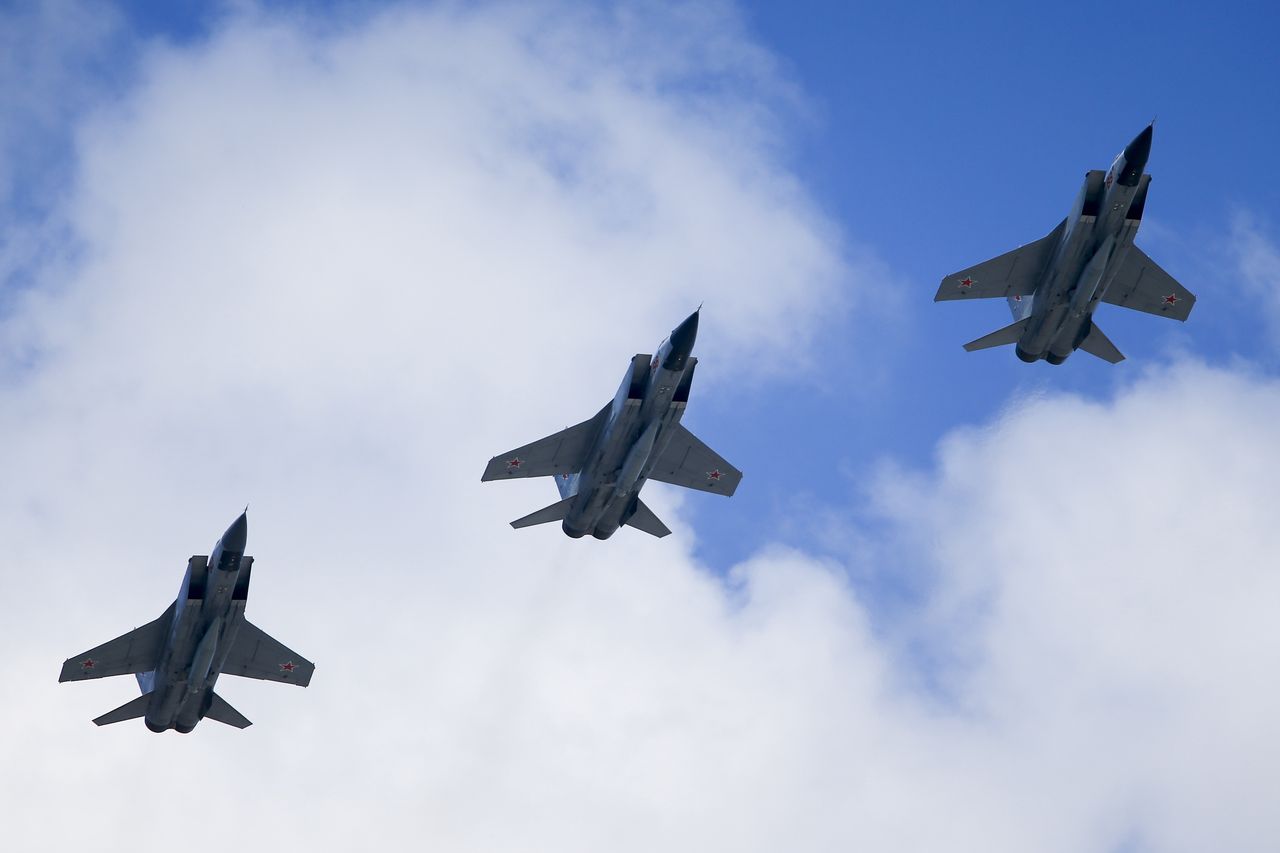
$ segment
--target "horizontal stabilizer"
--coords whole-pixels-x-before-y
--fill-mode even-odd
[[[570,496],[521,518],[511,522],[511,526],[516,529],[563,520],[566,516],[570,506],[575,496]]]
[[[138,718],[144,717],[150,704],[151,694],[145,693],[116,709],[93,720],[94,724],[101,726]]]
[[[650,508],[637,498],[636,511],[624,524],[630,526],[659,538],[668,536],[671,532],[659,518],[654,514]]]
[[[211,704],[204,717],[232,726],[241,730],[253,724],[217,694],[213,692]]]
[[[1030,318],[1024,318],[998,330],[964,345],[964,349],[969,352],[1016,343],[1021,337],[1028,323]]]
[[[1079,345],[1079,349],[1113,364],[1123,361],[1125,357],[1095,324],[1091,328],[1090,332]]]
[[[171,604],[160,617],[145,625],[90,650],[65,661],[59,678],[60,682],[90,679],[146,672],[155,669],[172,623],[175,605]]]

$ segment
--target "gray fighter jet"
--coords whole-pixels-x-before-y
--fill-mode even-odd
[[[608,539],[624,523],[660,538],[671,532],[638,497],[647,479],[732,496],[743,474],[700,441],[679,422],[686,407],[697,359],[690,355],[697,332],[699,312],[694,312],[671,333],[655,355],[636,354],[613,400],[587,421],[491,459],[481,481],[548,476],[555,477],[562,500],[511,523],[516,528],[561,520],[564,533],[576,539],[589,533],[599,539]]]
[[[1070,215],[1043,239],[944,278],[934,301],[1006,297],[1016,322],[965,345],[967,352],[1014,343],[1019,358],[1030,363],[1043,358],[1051,364],[1060,364],[1078,348],[1114,364],[1125,358],[1092,320],[1099,301],[1180,320],[1187,319],[1196,298],[1133,243],[1143,214],[1150,178],[1143,170],[1150,152],[1153,127],[1148,125],[1118,156],[1108,172],[1089,170]]]
[[[244,618],[253,558],[244,554],[247,540],[247,512],[234,521],[216,544],[210,557],[192,556],[176,600],[157,620],[64,662],[59,682],[135,674],[143,695],[92,721],[99,726],[141,717],[153,733],[171,729],[187,734],[205,717],[242,729],[252,724],[213,691],[220,673],[307,686],[315,665],[282,645]]]

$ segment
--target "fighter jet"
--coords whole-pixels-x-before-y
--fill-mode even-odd
[[[1150,152],[1153,128],[1150,124],[1118,155],[1108,172],[1089,170],[1069,216],[1042,239],[944,278],[934,301],[1006,297],[1016,322],[963,346],[968,352],[1013,343],[1018,357],[1027,363],[1042,359],[1059,365],[1077,348],[1115,364],[1125,358],[1092,320],[1098,301],[1185,321],[1196,298],[1133,243],[1143,215],[1150,178],[1143,170]]]
[[[187,734],[205,717],[242,729],[252,723],[213,691],[220,673],[307,686],[315,665],[281,644],[244,618],[253,557],[246,556],[247,511],[237,518],[215,545],[210,556],[191,556],[177,599],[157,620],[65,661],[59,682],[135,674],[143,695],[92,721],[99,726],[142,717],[153,733],[172,729]]]
[[[657,537],[667,536],[670,531],[639,498],[639,492],[648,479],[731,496],[743,475],[679,423],[687,404],[697,359],[690,355],[698,327],[700,309],[683,321],[659,347],[657,353],[635,355],[612,402],[604,406],[594,417],[538,441],[494,457],[489,462],[481,481],[534,477],[554,476],[562,500],[510,523],[515,529],[559,520],[566,535],[577,539],[589,533],[598,539],[607,539],[624,523]]]

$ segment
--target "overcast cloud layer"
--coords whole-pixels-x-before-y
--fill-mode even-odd
[[[1103,402],[1051,396],[1020,403],[983,428],[951,435],[927,467],[892,469],[849,502],[870,502],[876,517],[833,517],[861,547],[841,560],[770,548],[721,578],[699,565],[673,491],[645,493],[676,534],[660,542],[625,530],[608,543],[567,540],[555,526],[512,532],[505,522],[555,499],[549,483],[479,484],[487,457],[595,412],[628,363],[704,300],[699,395],[759,394],[777,380],[776,355],[803,366],[815,336],[864,297],[864,270],[785,166],[789,86],[725,8],[709,13],[650,6],[600,16],[553,7],[395,12],[335,28],[249,12],[230,19],[206,44],[149,51],[136,89],[78,126],[75,192],[56,214],[76,239],[46,263],[0,326],[0,443],[5,457],[0,529],[8,545],[0,753],[5,849],[215,850],[415,848],[456,851],[1273,850],[1280,846],[1275,766],[1280,766],[1275,498],[1280,385],[1268,378],[1185,363],[1137,378]],[[208,721],[187,737],[87,722],[133,696],[130,679],[57,686],[60,660],[153,618],[172,600],[186,555],[204,552],[247,500],[255,571],[249,618],[319,664],[306,691],[227,678],[219,692],[256,724],[242,733]],[[892,571],[914,578],[920,599],[888,626],[849,579]],[[1089,467],[1062,449],[1088,450]]]

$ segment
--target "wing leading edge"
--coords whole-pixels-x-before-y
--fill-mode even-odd
[[[315,665],[270,636],[248,620],[244,620],[239,626],[234,642],[220,671],[224,674],[294,684],[304,687],[308,685],[314,671]]]
[[[1183,321],[1187,319],[1196,301],[1196,297],[1141,250],[1136,246],[1130,246],[1114,277],[1108,286],[1102,298],[1106,303]]]
[[[742,472],[728,462],[694,435],[681,424],[677,424],[673,435],[648,476],[650,479],[688,488],[731,496],[735,491],[742,478]]]
[[[606,405],[592,418],[539,440],[492,458],[488,464],[482,477],[482,481],[573,474],[581,469],[591,448],[591,444],[608,413],[611,405]]]
[[[1043,238],[989,260],[947,276],[943,279],[935,296],[935,301],[1023,296],[1034,293],[1040,282],[1040,278],[1054,249],[1061,239],[1066,223],[1065,218],[1056,228]]]
[[[92,679],[151,671],[155,669],[172,623],[175,604],[171,604],[161,616],[141,627],[65,661],[59,678],[60,682]]]

